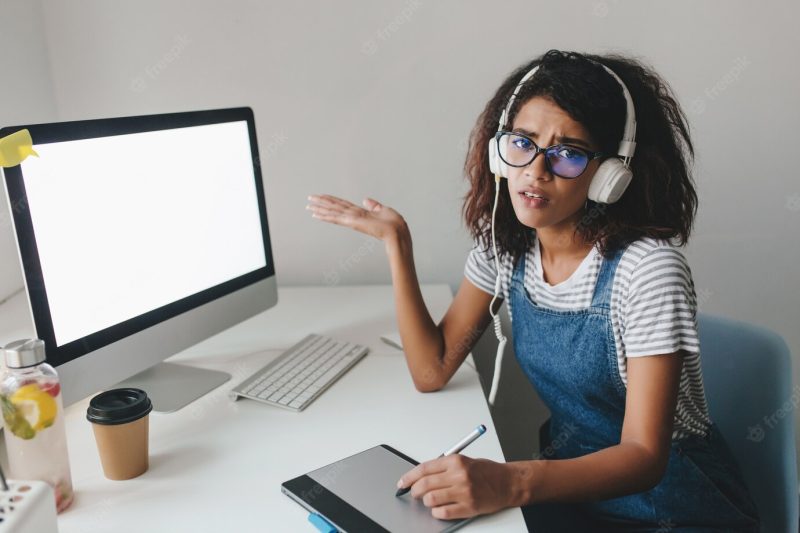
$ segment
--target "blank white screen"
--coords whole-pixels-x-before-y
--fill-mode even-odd
[[[56,339],[59,346],[266,266],[266,257],[262,234],[247,123],[242,121],[55,143],[34,146],[40,157],[28,157],[21,166]]]

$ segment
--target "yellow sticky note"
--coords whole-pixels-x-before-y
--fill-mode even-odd
[[[23,129],[0,139],[0,167],[10,167],[17,166],[30,155],[38,156],[32,145],[32,139],[28,129]]]

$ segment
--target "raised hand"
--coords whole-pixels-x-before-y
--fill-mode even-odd
[[[397,211],[371,198],[364,198],[362,207],[340,198],[329,195],[312,195],[308,197],[309,204],[305,208],[312,211],[312,217],[327,222],[348,227],[386,242],[392,239],[396,239],[400,233],[407,230],[405,220]]]

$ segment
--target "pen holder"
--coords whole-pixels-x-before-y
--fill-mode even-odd
[[[50,485],[41,481],[8,480],[8,490],[4,490],[0,486],[0,533],[58,533],[54,492]]]

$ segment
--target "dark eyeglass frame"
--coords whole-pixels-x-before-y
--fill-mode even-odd
[[[607,155],[602,152],[593,152],[581,147],[566,143],[561,143],[544,148],[540,147],[528,136],[519,132],[512,131],[500,130],[495,135],[495,140],[497,143],[497,154],[507,165],[517,168],[522,168],[531,164],[539,153],[545,154],[545,165],[549,172],[564,179],[574,179],[583,174],[591,161]],[[564,176],[555,172],[552,168],[548,156],[548,151],[564,147],[581,152],[587,156],[586,164],[579,174],[575,176]],[[500,139],[505,135],[515,135],[526,139],[533,145],[534,149],[532,157],[527,163],[517,165],[510,163],[503,158],[500,146]]]

